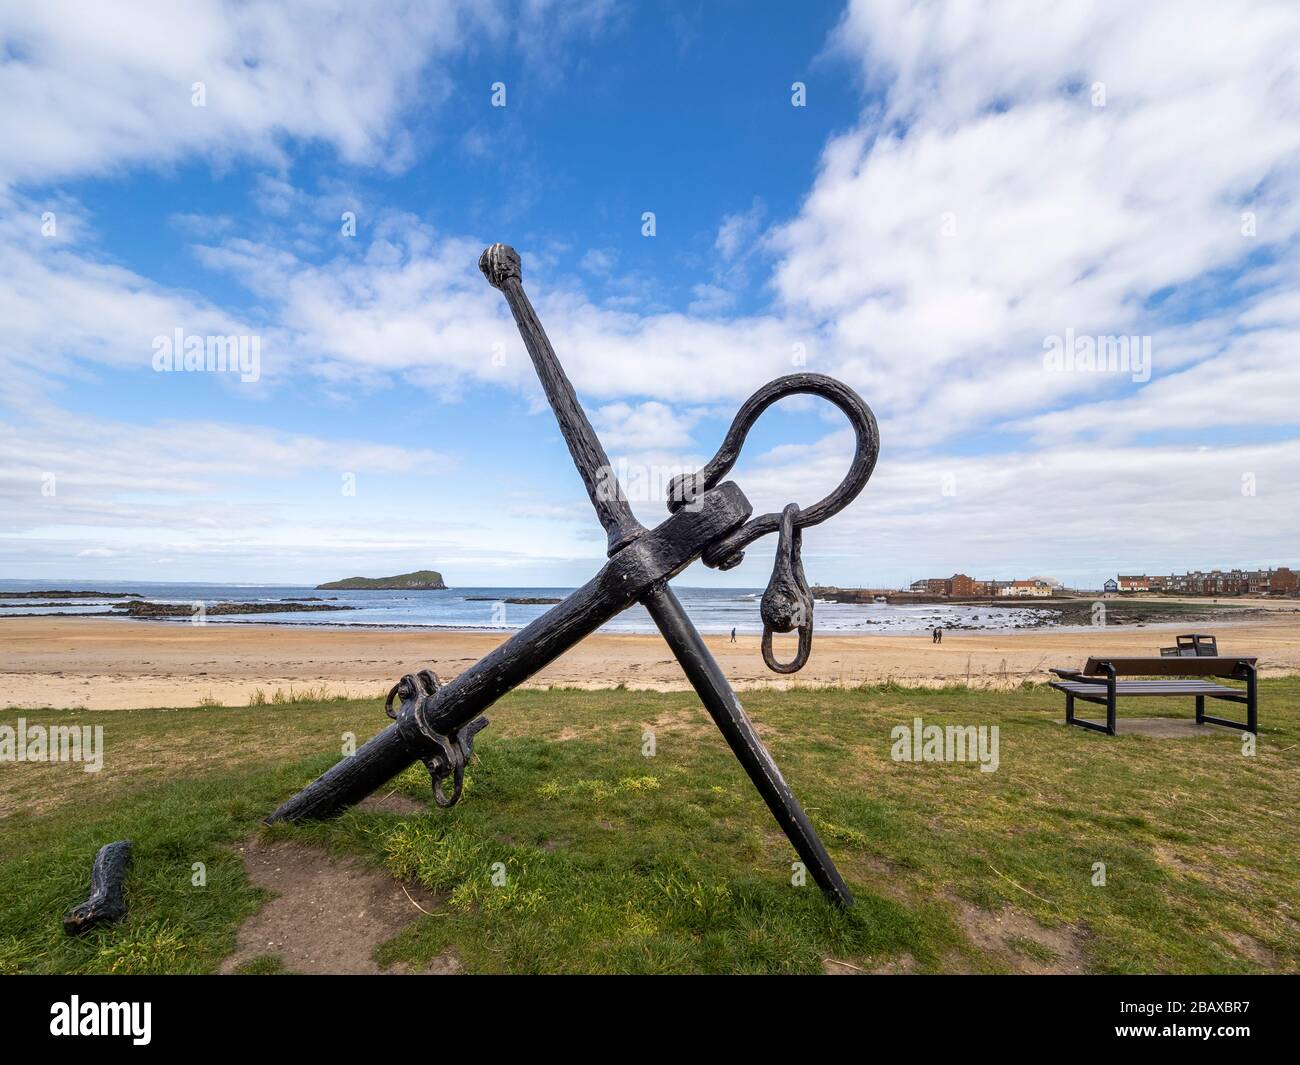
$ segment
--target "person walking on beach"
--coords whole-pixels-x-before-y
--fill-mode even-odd
[[[731,631],[730,638],[730,642],[733,643],[737,642],[736,639],[736,629],[734,626]]]
[[[932,644],[941,644],[942,640],[942,628],[938,626],[935,626],[932,631]]]

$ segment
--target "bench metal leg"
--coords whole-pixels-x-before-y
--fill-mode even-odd
[[[1258,736],[1257,681],[1257,672],[1254,666],[1248,666],[1245,677],[1246,689],[1244,700],[1240,695],[1234,697],[1222,696],[1214,697],[1235,702],[1245,702],[1247,710],[1247,721],[1244,723],[1205,714],[1203,707],[1203,697],[1197,697],[1197,724],[1212,724],[1248,732]]]
[[[1065,690],[1066,704],[1066,712],[1065,723],[1088,730],[1110,735],[1114,735],[1113,712],[1108,718],[1108,724],[1103,724],[1078,717],[1075,713],[1075,694]]]
[[[1116,735],[1116,715],[1117,709],[1116,704],[1117,700],[1112,677],[1112,683],[1108,692],[1107,705],[1107,718],[1106,733],[1112,736]]]
[[[1247,723],[1209,715],[1205,715],[1201,722],[1203,724],[1216,725],[1236,730],[1255,733],[1256,729],[1252,725],[1249,713]]]
[[[1257,722],[1257,669],[1252,665],[1247,668],[1247,704],[1248,718],[1247,731],[1254,735],[1258,735]]]
[[[1229,701],[1247,703],[1247,721],[1243,722],[1220,717],[1209,714],[1198,714],[1198,724],[1217,725],[1235,730],[1248,732],[1257,735],[1257,716],[1256,709],[1251,699],[1234,698]]]

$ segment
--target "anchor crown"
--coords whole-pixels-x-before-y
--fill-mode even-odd
[[[492,286],[499,290],[509,278],[521,279],[521,262],[519,254],[512,246],[497,242],[485,249],[479,260],[479,268]]]

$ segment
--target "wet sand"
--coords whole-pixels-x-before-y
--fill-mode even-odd
[[[105,709],[197,705],[211,699],[228,706],[247,705],[258,689],[270,700],[274,693],[326,688],[330,694],[376,697],[404,674],[427,666],[447,681],[508,638],[508,634],[417,630],[369,630],[253,624],[222,625],[72,618],[0,618],[0,706]],[[810,663],[792,678],[773,675],[763,665],[757,636],[705,637],[726,676],[739,689],[831,684],[849,686],[890,681],[911,685],[968,684],[984,688],[1050,678],[1048,668],[1077,666],[1090,653],[1156,654],[1178,632],[1207,630],[1217,634],[1221,653],[1258,655],[1263,676],[1300,672],[1300,613],[1279,610],[1276,615],[1190,627],[1187,623],[1080,629],[1033,628],[1005,633],[948,632],[941,645],[933,645],[929,636],[815,635]],[[682,691],[689,686],[658,635],[596,635],[588,638],[532,679],[529,686],[615,687]],[[794,638],[777,637],[777,657],[792,658]]]

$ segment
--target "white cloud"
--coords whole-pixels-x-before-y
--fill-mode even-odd
[[[74,202],[60,201],[56,216],[56,237],[41,236],[43,207],[24,198],[0,197],[0,359],[0,395],[29,403],[60,378],[85,374],[87,364],[136,373],[150,371],[154,338],[181,328],[194,335],[250,335],[262,331],[194,294],[171,289],[110,262],[95,257],[78,244],[78,234],[84,234],[83,211]]]
[[[74,418],[47,408],[12,424],[0,423],[0,493],[9,532],[76,526],[191,529],[267,525],[283,517],[287,502],[264,493],[268,483],[318,471],[327,474],[336,493],[340,470],[358,474],[415,473],[427,476],[448,471],[452,463],[446,455],[426,448],[405,448],[346,439],[331,439],[211,421],[177,420],[144,425],[80,416]]]
[[[0,15],[0,32],[9,51],[0,73],[0,185],[95,173],[130,164],[166,165],[197,153],[224,167],[241,156],[284,161],[289,139],[318,140],[331,145],[349,162],[399,166],[410,152],[398,119],[406,106],[436,106],[450,91],[449,80],[428,61],[454,52],[467,36],[504,33],[504,18],[492,8],[453,0],[390,3],[364,14],[345,2],[197,0],[180,5],[159,0],[112,6],[88,0],[46,0],[38,4],[6,5]],[[204,83],[205,107],[193,106],[193,84]]]
[[[1042,338],[1063,332],[1152,334],[1170,323],[1147,302],[1157,294],[1242,265],[1264,247],[1287,259],[1272,283],[1293,286],[1299,273],[1293,252],[1300,219],[1293,193],[1300,178],[1300,81],[1293,74],[1300,48],[1300,8],[1264,3],[1224,7],[1210,3],[996,4],[893,2],[852,3],[836,36],[837,49],[860,62],[864,79],[883,95],[858,127],[828,145],[818,178],[799,216],[776,232],[773,243],[782,255],[774,280],[786,307],[827,323],[851,379],[884,408],[886,428],[919,443],[1035,409],[1109,394],[1113,381],[1041,373]],[[1242,236],[1244,210],[1258,213],[1258,236]],[[1093,107],[1092,84],[1105,88],[1105,107]]]
[[[579,268],[586,272],[599,277],[608,277],[613,271],[616,261],[616,254],[609,250],[592,248],[587,250],[579,262]]]
[[[477,508],[472,500],[448,514],[445,487],[458,473],[454,462],[441,452],[216,422],[176,420],[142,425],[47,410],[0,427],[0,571],[9,577],[248,580],[311,582],[375,568],[393,573],[437,564],[461,580],[466,572],[511,574],[537,558],[563,559],[555,537],[540,533],[522,537],[519,522],[502,522],[497,514]],[[342,473],[355,475],[356,495],[344,494]]]
[[[718,285],[709,283],[700,283],[692,287],[693,298],[688,307],[689,314],[707,317],[721,314],[730,310],[736,303],[736,293]]]
[[[331,380],[397,374],[418,376],[436,370],[439,389],[455,388],[468,379],[536,391],[535,376],[501,295],[488,286],[475,266],[483,243],[469,238],[440,236],[408,216],[397,215],[376,221],[375,237],[360,257],[341,255],[318,266],[287,251],[237,238],[197,248],[204,265],[230,273],[274,311],[275,322],[291,334],[303,368]],[[703,402],[742,398],[773,376],[791,371],[796,342],[817,349],[816,340],[796,322],[772,316],[705,322],[680,313],[640,314],[595,305],[580,291],[549,287],[546,278],[531,275],[532,253],[523,248],[525,283],[570,377],[581,390],[598,398],[648,396],[663,401]]]
[[[1026,430],[1045,443],[1090,436],[1113,442],[1165,431],[1196,435],[1221,427],[1252,429],[1264,426],[1300,426],[1300,366],[1295,357],[1300,330],[1300,309],[1290,300],[1270,300],[1265,308],[1253,305],[1227,325],[1231,327],[1205,357],[1180,369],[1176,351],[1164,361],[1160,336],[1155,339],[1152,363],[1165,369],[1164,375],[1132,394],[1096,403],[1084,403],[1012,422],[1014,428]],[[1258,328],[1249,328],[1249,322],[1269,322]]]
[[[648,401],[635,406],[627,403],[606,404],[593,411],[593,423],[610,454],[623,450],[642,451],[691,447],[691,430],[705,412],[698,410],[681,410],[657,401]]]
[[[715,250],[724,262],[732,261],[754,243],[759,233],[761,224],[767,210],[761,198],[756,197],[748,210],[726,215],[719,227],[715,240]]]

